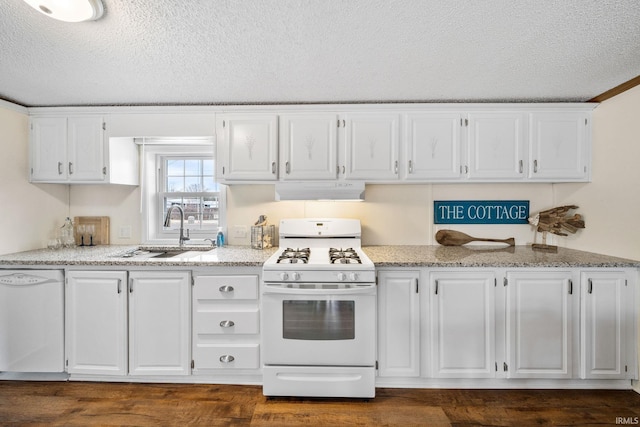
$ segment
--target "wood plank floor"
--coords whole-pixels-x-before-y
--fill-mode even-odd
[[[640,395],[632,391],[582,390],[451,390],[429,389],[377,389],[376,398],[369,401],[338,399],[264,398],[259,386],[59,382],[28,382],[0,381],[0,426],[101,426],[116,425],[139,426],[364,426],[465,426],[475,425],[498,426],[564,425],[569,426],[635,424],[640,416]]]

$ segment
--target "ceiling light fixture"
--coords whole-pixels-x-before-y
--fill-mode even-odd
[[[55,19],[67,22],[79,22],[99,19],[103,15],[104,9],[101,0],[23,0],[28,4],[35,9],[44,14]]]

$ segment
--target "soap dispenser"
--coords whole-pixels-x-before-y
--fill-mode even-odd
[[[223,247],[225,243],[224,235],[222,231],[222,228],[219,228],[218,231],[216,238],[216,246],[219,247]]]

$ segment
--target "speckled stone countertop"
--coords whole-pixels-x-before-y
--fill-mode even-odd
[[[574,267],[622,267],[640,268],[640,261],[626,259],[569,249],[559,248],[557,253],[534,251],[528,246],[504,247],[472,246],[450,247],[436,246],[366,246],[362,248],[377,267],[557,267],[565,268]],[[179,249],[175,246],[128,246],[112,245],[110,246],[80,247],[69,249],[41,249],[4,255],[0,255],[0,266],[6,267],[21,266],[132,266],[161,267],[168,266],[197,267],[217,266],[260,267],[277,249],[256,250],[245,246],[229,246],[213,249],[201,246],[185,246],[186,253],[169,258],[153,258],[143,256],[127,257],[123,256],[141,247],[155,251]]]
[[[631,260],[576,250],[561,248],[555,253],[536,251],[532,250],[530,246],[501,247],[491,246],[436,246],[367,246],[362,248],[377,267],[512,267],[616,267],[620,268],[627,267],[636,268],[640,267],[640,261]]]
[[[134,246],[106,245],[108,246],[82,247],[63,249],[41,249],[4,255],[0,255],[0,266],[14,266],[18,265],[27,266],[41,265],[50,266],[73,266],[80,265],[103,266],[148,266],[152,267],[167,266],[188,266],[192,267],[221,266],[254,266],[261,267],[271,254],[275,252],[276,248],[261,250],[240,246],[225,247],[212,249],[208,247],[198,246],[185,246],[186,253],[169,258],[153,258],[142,256],[128,257],[124,255],[141,248],[156,251],[180,249],[175,246],[158,246],[148,247],[138,245]]]

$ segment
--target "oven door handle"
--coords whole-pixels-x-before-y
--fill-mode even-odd
[[[370,285],[353,288],[329,288],[325,289],[319,288],[296,288],[282,287],[278,285],[265,285],[263,292],[264,295],[273,294],[302,295],[352,295],[375,294],[376,290],[375,285]]]

